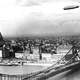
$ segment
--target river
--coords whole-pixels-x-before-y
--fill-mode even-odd
[[[26,65],[22,66],[0,66],[0,73],[3,74],[14,75],[18,75],[29,74],[30,73],[39,71],[45,69],[45,67],[43,66],[37,66],[29,65]]]

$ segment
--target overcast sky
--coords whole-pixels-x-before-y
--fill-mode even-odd
[[[79,0],[0,0],[0,31],[2,32],[3,36],[19,36],[36,35],[42,36],[45,35],[62,35],[79,34],[80,32],[80,8],[75,9],[71,10],[63,10],[64,7],[71,5],[80,5]]]

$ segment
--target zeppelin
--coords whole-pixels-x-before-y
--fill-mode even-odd
[[[69,6],[67,6],[62,9],[66,10],[69,10],[79,8],[79,6],[73,5]]]

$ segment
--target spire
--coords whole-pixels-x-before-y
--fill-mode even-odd
[[[0,33],[0,47],[2,47],[4,43],[4,42],[1,32]]]
[[[0,41],[3,41],[3,38],[1,32],[0,33]]]

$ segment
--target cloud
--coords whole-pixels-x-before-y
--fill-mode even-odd
[[[0,0],[0,8],[3,7],[1,8],[6,7],[15,6],[16,4],[16,0]]]
[[[15,2],[19,5],[24,6],[29,6],[40,5],[44,3],[54,1],[52,0],[18,0]]]
[[[66,0],[68,1],[64,0],[16,0],[16,4],[22,6],[32,6],[41,5],[45,3],[49,3],[60,2],[80,2],[80,0]]]

